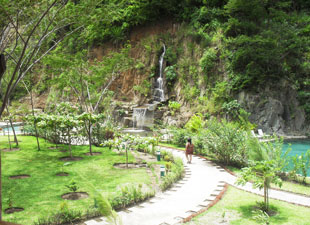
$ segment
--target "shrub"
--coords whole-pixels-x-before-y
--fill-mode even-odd
[[[175,65],[173,66],[168,66],[166,67],[164,72],[165,72],[166,79],[168,86],[172,86],[173,83],[177,77],[176,69]]]
[[[182,178],[184,170],[184,167],[182,159],[178,158],[176,158],[174,163],[171,166],[171,172],[167,174],[166,175],[163,179],[163,180],[160,186],[161,190],[163,191],[169,188],[174,183],[178,180]]]
[[[175,113],[177,111],[180,109],[181,105],[179,102],[175,101],[169,101],[169,102],[168,106],[171,112],[172,117]]]
[[[191,132],[195,133],[199,133],[204,126],[205,122],[204,123],[203,117],[201,113],[196,113],[198,114],[193,115],[187,123],[186,122],[185,128],[189,130]]]
[[[53,213],[50,215],[46,217],[39,218],[35,223],[34,221],[34,225],[54,225],[69,224],[73,224],[73,222],[78,221],[82,219],[82,212],[69,209],[68,205],[69,204],[65,201],[60,204],[60,208],[59,212]]]
[[[111,196],[110,197],[111,206],[115,209],[125,208],[125,207],[142,201],[151,197],[155,195],[154,191],[151,191],[147,188],[140,184],[124,184],[126,185],[119,186],[117,190],[115,195]]]
[[[218,161],[227,165],[234,165],[240,167],[246,165],[247,159],[247,147],[246,142],[248,134],[244,130],[238,129],[238,125],[224,121],[220,122],[214,121],[216,120],[212,120],[207,122],[208,132],[208,138],[205,139],[206,146],[209,151],[214,154],[214,155]]]
[[[171,132],[173,135],[172,141],[173,143],[174,144],[180,147],[185,147],[186,141],[186,140],[190,135],[190,134],[187,130],[183,129],[172,129]]]

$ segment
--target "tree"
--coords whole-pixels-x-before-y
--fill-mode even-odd
[[[117,52],[113,53],[103,58],[101,62],[97,61],[89,62],[85,52],[80,52],[75,55],[63,55],[64,59],[60,62],[57,54],[51,55],[47,60],[49,64],[54,62],[58,63],[62,63],[63,67],[57,69],[57,71],[60,75],[54,78],[54,82],[57,87],[57,89],[62,90],[62,95],[69,96],[75,96],[78,100],[81,109],[84,113],[78,117],[82,122],[83,120],[85,130],[88,137],[90,154],[92,155],[92,141],[93,125],[104,117],[98,112],[102,111],[104,112],[108,110],[108,104],[100,108],[101,104],[104,100],[109,98],[112,94],[109,90],[109,88],[112,83],[124,70],[128,69],[131,62],[131,60],[128,55],[130,47],[129,45]]]
[[[287,150],[283,156],[282,153],[282,141],[275,137],[275,143],[269,142],[260,142],[255,138],[249,138],[249,145],[251,148],[249,151],[249,165],[242,169],[241,176],[237,179],[237,184],[245,185],[248,181],[252,181],[255,188],[264,189],[264,206],[263,210],[268,213],[269,211],[269,189],[272,182],[280,187],[282,186],[282,181],[278,174],[282,173],[283,169],[287,164],[287,156],[290,150]]]
[[[52,0],[30,1],[25,0],[15,1],[0,0],[0,86],[0,93],[2,102],[0,104],[0,119],[8,101],[14,90],[19,83],[34,66],[45,56],[56,47],[59,42],[79,28],[70,29],[62,33],[62,35],[58,35],[60,31],[64,31],[64,28],[68,28],[71,22],[67,19],[59,19],[62,11],[68,1],[62,0]],[[2,218],[2,207],[1,184],[1,157],[0,159],[0,221]],[[1,82],[6,75],[9,84],[5,86],[1,85]]]

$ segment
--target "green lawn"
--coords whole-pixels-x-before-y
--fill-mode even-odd
[[[227,191],[223,197],[219,202],[204,213],[195,218],[190,222],[186,225],[204,225],[221,224],[244,225],[248,225],[265,224],[253,218],[255,215],[253,211],[257,201],[263,201],[263,197],[258,196],[235,188],[230,186]],[[277,212],[276,215],[270,217],[270,224],[289,225],[310,225],[310,208],[295,205],[275,200],[270,200],[271,208]]]
[[[271,185],[273,188],[277,188],[283,190],[289,191],[291,192],[303,194],[308,195],[310,196],[310,186],[291,182],[289,181],[283,181],[282,184],[281,188],[273,184]],[[236,167],[227,166],[228,169],[235,173],[236,176],[240,175],[241,169],[235,168]],[[309,183],[309,179],[307,179],[308,184]]]
[[[125,155],[119,155],[105,148],[94,147],[92,151],[100,151],[103,155],[93,156],[86,156],[84,153],[88,152],[88,146],[73,146],[73,155],[83,157],[82,161],[73,161],[70,165],[62,167],[65,162],[59,160],[60,157],[68,156],[69,152],[61,152],[57,149],[50,150],[49,147],[54,145],[41,139],[41,152],[36,149],[36,142],[35,137],[19,136],[21,151],[9,152],[2,152],[2,172],[3,194],[3,210],[8,208],[8,200],[10,195],[13,202],[13,207],[24,207],[24,211],[11,214],[3,214],[3,219],[6,221],[16,222],[22,224],[32,224],[38,218],[49,214],[58,210],[60,203],[64,201],[61,197],[61,195],[70,191],[65,187],[73,178],[79,187],[78,191],[83,191],[89,193],[89,198],[73,201],[68,201],[69,208],[84,211],[94,204],[94,195],[96,191],[109,194],[113,193],[120,184],[131,183],[142,183],[151,184],[151,180],[145,169],[117,169],[112,166],[117,162],[125,163]],[[9,179],[9,175],[28,174],[32,177],[24,179]],[[7,148],[7,137],[0,137],[0,149]],[[62,168],[71,175],[67,177],[55,176],[56,172],[61,172]],[[133,157],[130,153],[129,160],[134,161]],[[67,149],[67,146],[62,147]]]
[[[179,147],[173,144],[166,143],[162,142],[160,142],[159,145],[164,147],[168,147],[180,150],[185,151],[185,147]]]

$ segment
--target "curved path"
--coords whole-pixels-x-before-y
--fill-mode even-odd
[[[172,151],[175,156],[182,158],[185,164],[185,176],[182,180],[178,182],[170,189],[163,193],[157,195],[148,201],[125,210],[118,213],[121,218],[124,225],[168,225],[177,224],[181,222],[186,218],[206,208],[222,191],[226,183],[243,190],[261,195],[263,195],[263,191],[252,188],[252,184],[249,183],[244,186],[235,185],[236,177],[230,174],[220,167],[215,165],[210,161],[197,156],[193,156],[192,164],[186,164],[184,152],[163,147],[160,147],[165,150]],[[277,190],[270,190],[269,196],[272,198],[281,200],[300,205],[310,206],[310,198],[308,197]],[[92,225],[101,225],[108,224],[103,217],[87,221],[83,224]]]
[[[210,162],[195,156],[193,156],[192,164],[186,164],[184,152],[176,151],[172,150],[174,155],[183,159],[185,167],[185,177],[174,185],[173,187],[166,191],[157,195],[149,201],[143,203],[127,209],[118,213],[121,218],[124,225],[144,225],[175,224],[184,220],[183,219],[204,208],[212,201],[214,200],[224,187],[225,183],[221,178],[224,171],[219,167],[215,166]],[[89,225],[109,224],[104,221],[104,218],[100,218],[84,222]],[[171,149],[161,147],[163,149],[171,151]]]

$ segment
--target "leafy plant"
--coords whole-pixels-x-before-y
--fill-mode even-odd
[[[186,122],[185,128],[191,132],[195,133],[199,133],[204,126],[205,123],[203,117],[201,113],[197,113],[193,115],[187,123]]]
[[[179,102],[175,101],[169,101],[169,102],[168,106],[171,112],[172,117],[175,113],[176,112],[180,109],[181,105]]]
[[[308,152],[303,153],[300,155],[292,156],[291,159],[293,163],[293,168],[292,173],[296,175],[297,173],[301,173],[303,177],[303,183],[306,183],[306,178],[308,175],[308,171],[310,168],[310,150],[306,151]]]
[[[78,189],[77,183],[73,180],[71,180],[69,184],[65,186],[72,192],[76,192]]]
[[[168,86],[172,87],[170,86],[172,86],[174,81],[176,80],[177,76],[176,69],[176,65],[172,65],[174,66],[168,66],[166,67],[164,73],[165,71],[165,75]]]

